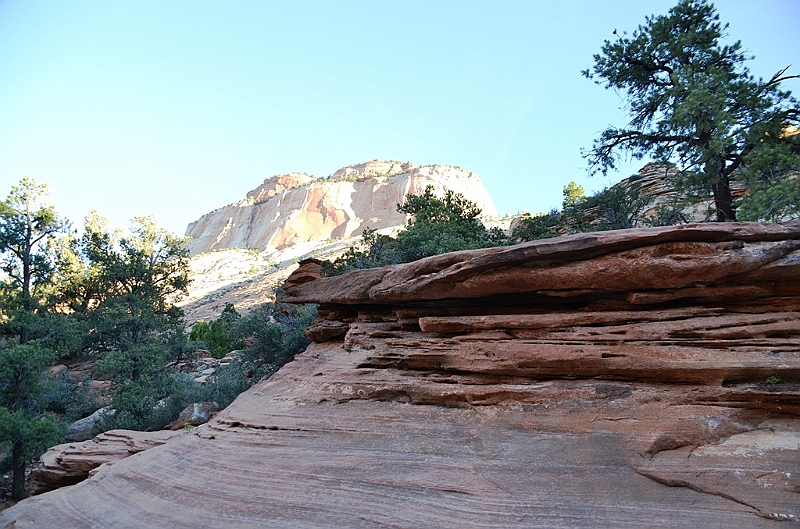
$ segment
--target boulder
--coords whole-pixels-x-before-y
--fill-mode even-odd
[[[68,372],[67,366],[62,364],[58,364],[51,367],[48,371],[48,376],[51,378],[55,378],[63,374]]]
[[[303,260],[298,263],[298,267],[284,283],[284,288],[291,287],[305,283],[320,278],[322,274],[321,260],[313,258],[309,258]]]
[[[95,425],[106,415],[114,415],[115,411],[109,407],[105,407],[97,410],[90,415],[74,422],[70,424],[66,438],[67,442],[72,442],[85,441],[91,439],[94,435]]]
[[[176,420],[165,428],[169,430],[179,430],[187,426],[198,426],[207,422],[222,409],[216,402],[202,402],[200,403],[194,403],[189,405],[181,412]]]
[[[105,380],[89,380],[89,388],[90,392],[94,394],[98,399],[103,400],[109,400],[110,398],[111,389],[112,385],[111,381]]]

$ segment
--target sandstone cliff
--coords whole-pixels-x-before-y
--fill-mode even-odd
[[[496,216],[497,212],[488,193],[474,173],[449,166],[434,166],[416,167],[410,163],[372,161],[340,169],[326,179],[316,179],[310,176],[296,173],[274,176],[265,180],[262,185],[248,193],[245,200],[219,209],[205,215],[187,227],[186,235],[192,237],[190,252],[194,254],[225,248],[281,249],[300,243],[315,242],[359,236],[365,228],[379,229],[404,226],[407,216],[396,211],[396,205],[403,202],[406,195],[420,192],[431,184],[440,194],[445,188],[456,190],[479,205],[486,216]]]
[[[452,253],[407,264],[319,279],[315,261],[305,261],[287,283],[287,293],[294,302],[319,302],[321,319],[308,331],[315,343],[274,376],[245,393],[204,427],[99,470],[85,482],[31,498],[0,514],[0,527],[497,527],[773,527],[775,520],[798,520],[800,501],[800,223],[766,226],[744,223],[685,226],[582,234],[507,247]]]

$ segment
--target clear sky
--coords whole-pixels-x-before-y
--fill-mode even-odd
[[[162,225],[182,235],[187,224],[206,212],[236,201],[272,174],[295,171],[324,176],[343,166],[378,158],[458,166],[478,173],[501,213],[546,211],[561,204],[561,188],[572,179],[594,192],[635,172],[641,164],[634,162],[615,175],[587,178],[581,152],[605,126],[627,124],[619,97],[579,75],[614,29],[633,31],[648,15],[666,13],[678,0],[509,1],[491,0],[169,1],[0,0],[0,197],[24,175],[51,183],[50,202],[79,229],[88,210],[96,209],[120,227],[137,215],[154,214]],[[800,73],[800,0],[719,0],[716,6],[733,39],[739,39],[754,56],[750,69],[763,78],[792,63],[791,73]],[[800,95],[800,80],[784,85]]]

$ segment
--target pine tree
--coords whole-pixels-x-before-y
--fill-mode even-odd
[[[588,159],[591,172],[606,172],[614,167],[623,152],[639,160],[650,154],[658,161],[673,161],[683,170],[682,184],[699,198],[713,196],[717,222],[736,220],[734,197],[731,192],[731,181],[737,171],[746,177],[749,168],[762,170],[775,162],[775,152],[787,157],[789,168],[800,166],[800,136],[787,134],[788,130],[800,123],[800,107],[788,91],[781,90],[781,83],[799,76],[787,75],[788,66],[766,80],[756,79],[744,64],[748,59],[739,40],[727,46],[721,42],[726,36],[727,25],[722,25],[713,5],[703,0],[682,0],[666,15],[652,16],[629,37],[622,33],[613,41],[605,41],[600,54],[595,55],[593,69],[583,71],[584,76],[624,94],[631,120],[626,128],[608,127],[585,155]],[[789,175],[784,171],[771,186],[783,180]]]
[[[33,179],[24,177],[0,205],[0,256],[5,274],[0,279],[3,294],[0,309],[0,327],[5,338],[0,344],[0,440],[11,444],[13,474],[12,499],[19,500],[25,496],[24,485],[26,463],[37,457],[66,433],[66,426],[53,416],[44,413],[40,404],[43,373],[56,355],[41,342],[48,334],[38,289],[50,280],[53,258],[48,241],[57,234],[65,231],[69,225],[57,216],[52,206],[39,204],[47,190],[47,184],[39,184]]]

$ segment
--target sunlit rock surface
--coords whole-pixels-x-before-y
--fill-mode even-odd
[[[372,161],[340,169],[325,180],[297,173],[274,176],[265,180],[262,185],[248,193],[245,200],[210,212],[188,226],[185,234],[192,238],[189,248],[192,254],[227,248],[280,249],[308,242],[320,243],[332,239],[345,239],[360,235],[365,228],[378,229],[402,227],[407,219],[406,214],[397,211],[396,207],[409,194],[422,192],[430,184],[440,196],[446,188],[457,191],[476,203],[486,216],[497,216],[495,206],[479,178],[472,172],[449,166],[430,166],[416,167],[410,163]]]
[[[290,301],[319,303],[320,319],[308,333],[317,342],[270,379],[252,388],[205,426],[104,468],[82,483],[25,500],[0,515],[0,527],[774,527],[775,520],[798,520],[800,503],[800,226],[732,223],[584,234],[502,248],[453,253],[408,264],[319,279],[314,261],[304,262],[286,284]]]

